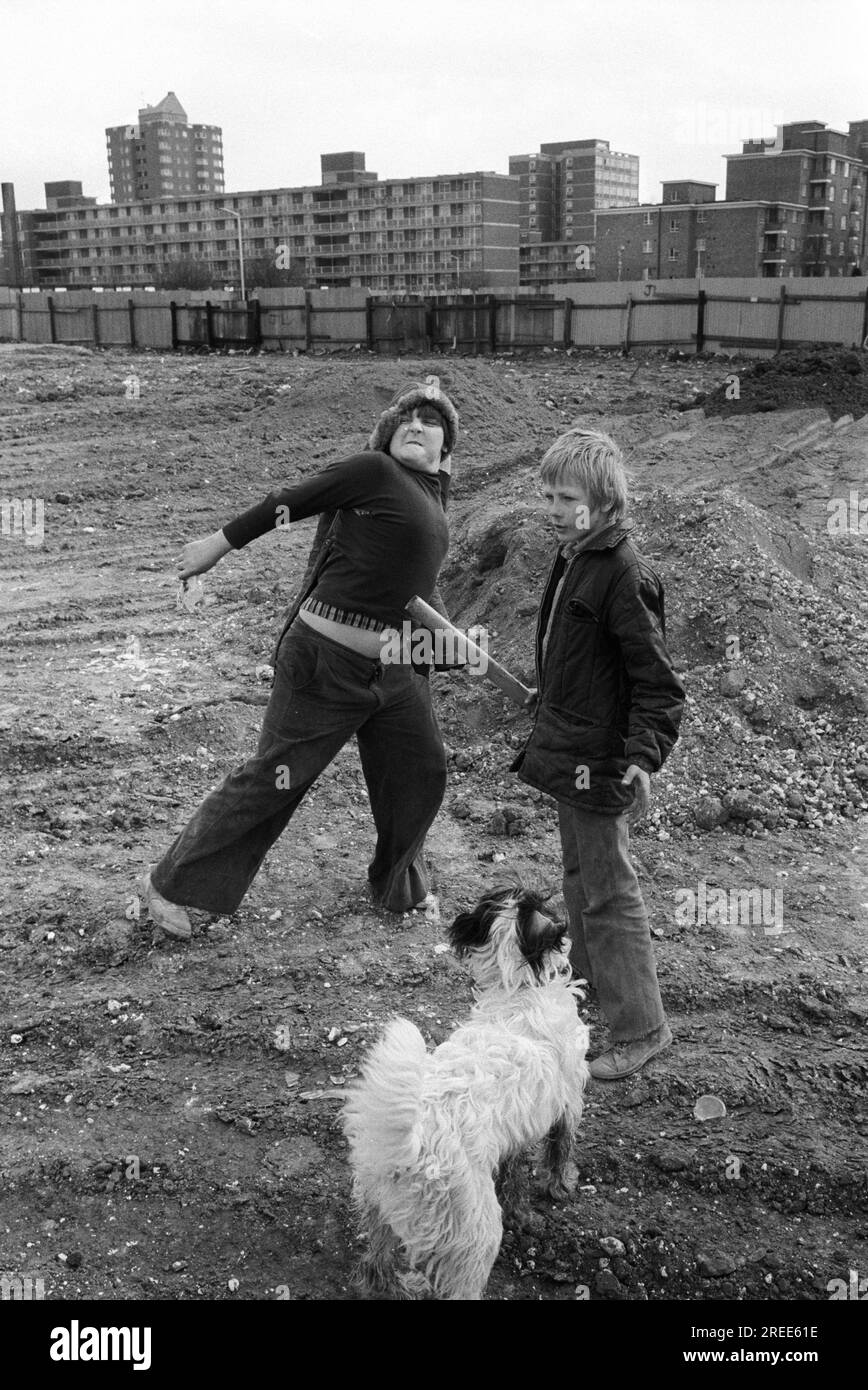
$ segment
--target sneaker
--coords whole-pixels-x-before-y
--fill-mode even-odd
[[[647,1038],[628,1043],[617,1044],[589,1063],[590,1076],[598,1080],[611,1081],[626,1078],[637,1071],[672,1042],[672,1035],[668,1025],[664,1023],[661,1029],[657,1030]]]
[[[187,913],[183,907],[164,898],[156,891],[151,882],[150,871],[146,871],[141,877],[139,884],[144,901],[152,921],[169,935],[180,939],[189,940],[192,935],[192,927]]]
[[[441,920],[440,914],[439,899],[434,893],[429,892],[424,899],[415,905],[413,911],[426,918],[426,920],[435,925],[439,925]]]

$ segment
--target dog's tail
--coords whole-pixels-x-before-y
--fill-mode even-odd
[[[350,1088],[343,1114],[344,1131],[351,1148],[356,1170],[372,1167],[381,1171],[405,1167],[418,1159],[422,1131],[420,1125],[423,1075],[428,1055],[424,1039],[418,1029],[409,1020],[398,1018],[391,1021],[365,1061],[360,1079]]]

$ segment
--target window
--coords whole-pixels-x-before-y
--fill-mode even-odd
[[[836,162],[835,158],[831,158],[829,168],[830,173],[834,175],[836,172]]]
[[[795,239],[791,238],[790,241],[790,252],[794,252],[796,248],[796,243]]]
[[[680,223],[678,218],[672,217],[669,222],[669,228],[670,232],[674,233],[678,232]]]
[[[706,222],[707,218],[706,210],[698,210],[696,216],[697,222]]]
[[[846,230],[847,226],[847,219],[845,215],[840,218],[840,230]]]
[[[650,212],[645,212],[643,219],[643,224],[646,226],[651,226],[653,219],[653,214]]]
[[[706,247],[706,241],[704,237],[696,239],[696,250],[705,252]]]
[[[678,252],[676,248],[670,247],[668,253],[668,257],[669,261],[673,261],[677,260],[678,256]]]
[[[642,250],[644,254],[648,254],[652,253],[653,247],[653,242],[649,239],[645,239],[642,244]]]

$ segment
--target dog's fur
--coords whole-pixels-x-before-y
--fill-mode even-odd
[[[564,929],[543,914],[543,900],[523,887],[493,890],[472,912],[459,914],[448,931],[455,954],[467,960],[479,994],[468,1020],[431,1054],[416,1026],[400,1017],[391,1022],[369,1055],[359,1081],[351,1088],[344,1112],[344,1127],[351,1151],[354,1199],[367,1228],[368,1248],[361,1270],[364,1287],[388,1296],[480,1300],[502,1239],[502,1214],[494,1184],[499,1172],[501,1195],[508,1201],[513,1195],[518,1155],[528,1146],[547,1137],[545,1156],[552,1195],[564,1197],[573,1134],[581,1118],[588,1030],[579,1018]]]

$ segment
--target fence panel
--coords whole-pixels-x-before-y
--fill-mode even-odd
[[[133,322],[136,347],[154,350],[170,350],[172,346],[171,321],[169,304],[156,299],[155,295],[141,294],[133,294]]]
[[[482,302],[459,302],[439,301],[433,305],[430,326],[433,344],[449,350],[478,352],[485,350],[489,342],[490,314],[488,303]]]
[[[549,300],[541,302],[527,299],[502,301],[497,305],[496,336],[498,347],[518,347],[551,346],[561,341],[563,333],[563,305]]]
[[[414,304],[374,303],[371,312],[373,344],[377,350],[394,351],[408,350],[413,351],[426,351],[431,340],[432,330],[435,326],[429,307],[423,303]]]
[[[208,335],[206,309],[204,305],[189,305],[181,303],[176,303],[175,316],[175,345],[180,346],[207,346]]]
[[[629,328],[629,345],[637,347],[663,346],[690,347],[695,345],[696,337],[698,298],[675,300],[661,298],[643,299],[633,302]]]
[[[758,349],[775,350],[779,309],[779,299],[766,296],[747,299],[731,300],[717,297],[713,291],[708,291],[705,315],[705,330],[706,348],[711,351],[724,350]]]
[[[786,305],[783,329],[784,346],[789,346],[798,341],[840,343],[849,347],[859,346],[862,340],[865,311],[864,299],[845,302],[833,300],[821,300],[811,297]]]
[[[50,343],[52,339],[50,317],[47,302],[47,297],[26,294],[23,298],[23,328],[22,337],[24,341],[36,343]]]
[[[226,345],[242,347],[255,345],[254,309],[243,301],[230,303],[213,303],[211,310],[211,345],[218,347]]]
[[[97,306],[98,322],[98,339],[100,346],[131,346],[131,329],[127,298],[125,295],[122,301],[116,302],[102,302]]]
[[[54,339],[56,343],[83,344],[92,344],[94,340],[94,312],[90,306],[69,304],[66,295],[50,297],[51,305],[50,313],[54,321]]]
[[[314,345],[332,345],[338,347],[350,347],[367,342],[367,292],[363,290],[343,288],[324,291],[310,291],[312,341]]]
[[[572,315],[571,344],[578,347],[619,347],[623,340],[625,312],[623,304],[575,304]]]

